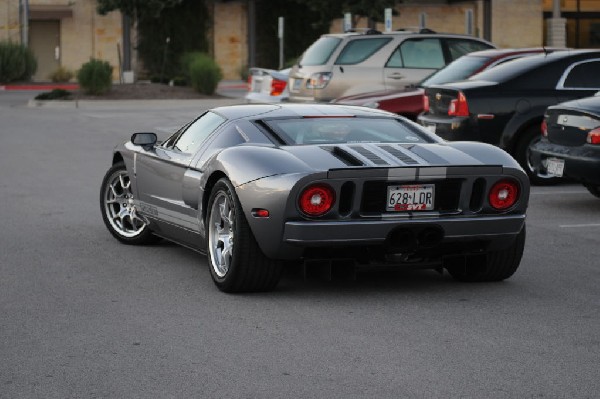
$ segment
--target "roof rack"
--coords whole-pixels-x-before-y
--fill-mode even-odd
[[[402,32],[406,31],[418,33],[423,34],[439,33],[431,29],[427,28],[411,27],[407,27],[409,28],[400,28],[395,31],[399,31]]]
[[[347,30],[343,33],[357,33],[359,32],[366,35],[382,34],[382,32],[371,28],[353,28],[348,30]]]

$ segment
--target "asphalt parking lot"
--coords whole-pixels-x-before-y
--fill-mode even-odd
[[[600,261],[600,201],[576,183],[533,188],[528,212],[526,249],[519,271],[503,283],[465,284],[431,271],[404,271],[361,274],[355,281],[304,280],[299,273],[290,270],[274,293],[229,296],[218,291],[213,284],[204,257],[168,242],[146,248],[120,245],[103,226],[97,199],[100,182],[110,162],[112,148],[136,131],[155,131],[162,137],[215,103],[205,100],[86,103],[65,107],[27,107],[32,93],[0,93],[0,218],[0,398],[146,398],[150,397],[277,398],[597,398],[600,391]],[[225,99],[222,104],[235,103],[237,99]]]

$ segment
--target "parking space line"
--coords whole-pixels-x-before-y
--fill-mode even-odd
[[[530,195],[542,195],[553,194],[551,195],[560,194],[581,194],[588,193],[588,191],[587,190],[569,191],[553,191],[547,190],[549,191],[534,191],[530,192]]]
[[[571,228],[590,227],[600,227],[600,223],[596,223],[592,224],[582,224],[564,225],[559,225],[559,227],[564,228]]]

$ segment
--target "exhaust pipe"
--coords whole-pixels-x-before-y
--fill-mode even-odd
[[[444,233],[442,229],[437,227],[428,227],[421,231],[418,235],[418,243],[420,247],[429,248],[433,247],[439,244],[442,240],[444,236]]]

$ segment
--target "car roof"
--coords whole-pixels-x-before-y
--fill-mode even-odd
[[[545,53],[543,52],[551,53],[556,51],[567,50],[569,49],[565,48],[542,47],[534,47],[530,48],[513,48],[493,49],[489,49],[471,52],[464,55],[471,57],[480,57],[491,58],[502,57],[526,53]]]
[[[341,33],[330,33],[324,34],[320,37],[333,37],[342,39],[351,37],[396,36],[415,36],[427,38],[428,37],[444,37],[453,38],[470,39],[491,44],[491,43],[483,39],[471,35],[450,33],[436,32],[428,29],[424,29],[420,31],[408,30],[399,30],[388,32],[382,32],[374,30],[367,30],[363,32],[358,32],[352,31]]]
[[[315,104],[287,103],[285,104],[247,104],[219,107],[211,110],[231,120],[245,118],[270,117],[268,118],[287,117],[296,118],[303,117],[307,118],[348,117],[397,117],[397,115],[381,110],[362,107],[327,104]]]

